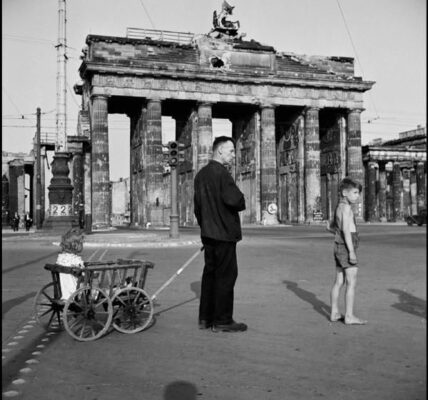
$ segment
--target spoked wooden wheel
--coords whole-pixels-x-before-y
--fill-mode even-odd
[[[40,326],[49,331],[59,331],[64,328],[62,318],[64,306],[64,301],[55,297],[55,290],[54,283],[51,282],[40,289],[35,298],[34,303],[35,317]]]
[[[113,296],[112,300],[114,312],[113,321],[113,327],[117,330],[123,333],[134,333],[144,330],[149,324],[153,315],[153,305],[151,300],[147,293],[142,289],[135,287],[127,287],[121,289]]]
[[[65,304],[63,320],[66,331],[75,339],[79,341],[89,341],[97,339],[106,333],[110,326],[112,320],[113,312],[112,302],[105,292],[101,289],[93,289],[89,287],[82,287],[72,294]]]

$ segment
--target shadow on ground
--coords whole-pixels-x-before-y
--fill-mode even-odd
[[[312,305],[313,309],[328,320],[330,320],[330,306],[320,300],[312,293],[299,287],[297,283],[292,281],[284,280],[282,283],[286,285],[287,289],[295,293],[297,297],[308,303]]]
[[[189,299],[169,307],[164,309],[160,310],[154,314],[155,317],[158,316],[163,313],[179,307],[183,305],[191,302],[200,298],[200,290],[201,282],[199,281],[195,281],[190,284],[190,289],[191,287],[192,292],[194,292],[195,296]],[[161,305],[159,304],[154,304],[155,307]]]
[[[27,262],[17,265],[6,268],[2,270],[2,274],[4,274],[12,271],[18,269],[34,264],[58,254],[58,251],[55,251],[55,252],[45,255],[37,259],[33,259]]]
[[[26,301],[27,299],[32,298],[36,295],[37,292],[32,292],[25,295],[12,299],[9,300],[2,303],[2,320],[9,310],[22,303]]]
[[[399,302],[391,305],[392,307],[404,312],[414,315],[421,318],[426,318],[426,302],[422,299],[416,297],[402,290],[396,289],[389,289],[390,292],[398,295]]]
[[[184,381],[176,381],[169,384],[165,387],[164,394],[164,400],[196,400],[198,395],[201,395],[197,390],[196,386],[190,382]]]

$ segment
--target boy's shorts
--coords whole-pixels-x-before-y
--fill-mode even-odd
[[[356,264],[351,264],[349,261],[349,253],[347,247],[345,243],[340,243],[334,242],[334,255],[336,266],[344,269],[352,267],[359,267],[358,263]],[[355,252],[359,245],[359,241],[358,234],[352,234],[352,240],[354,247]]]

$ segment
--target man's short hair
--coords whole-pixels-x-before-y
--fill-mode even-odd
[[[235,141],[232,137],[224,136],[218,136],[220,137],[216,137],[213,143],[213,148],[212,146],[213,151],[215,151],[219,145],[228,141],[231,141],[235,148]]]
[[[361,194],[362,189],[362,185],[358,182],[348,177],[345,178],[341,180],[339,187],[339,195],[342,196],[342,191],[345,190],[353,189],[357,188]]]

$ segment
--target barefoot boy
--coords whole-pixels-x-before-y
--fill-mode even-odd
[[[344,320],[345,324],[364,324],[368,322],[355,317],[353,310],[354,306],[355,290],[357,278],[358,264],[356,253],[358,245],[358,234],[354,215],[352,210],[351,205],[356,203],[359,199],[362,188],[360,184],[349,178],[344,178],[341,182],[339,188],[340,199],[335,211],[334,220],[328,223],[327,228],[330,232],[335,234],[334,247],[334,254],[336,265],[336,276],[334,284],[331,290],[331,314],[330,319],[333,322],[343,319],[338,308],[338,302],[340,291],[344,283],[346,283],[345,302],[346,310]]]

